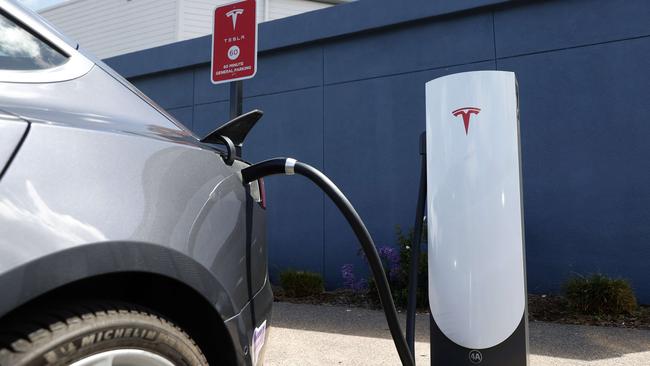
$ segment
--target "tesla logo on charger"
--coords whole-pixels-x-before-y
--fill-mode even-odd
[[[237,18],[238,16],[239,15],[244,13],[244,9],[235,9],[226,13],[226,17],[228,17],[232,19],[233,29],[236,29]]]
[[[481,110],[480,108],[472,107],[463,107],[465,108],[460,108],[452,112],[452,115],[456,117],[461,116],[463,120],[465,131],[467,136],[468,132],[470,123],[471,115],[474,114],[478,115],[479,114]]]

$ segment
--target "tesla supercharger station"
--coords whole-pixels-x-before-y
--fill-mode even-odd
[[[474,365],[499,366],[524,366],[528,364],[527,310],[522,209],[521,168],[517,85],[514,73],[498,71],[480,71],[449,75],[426,83],[427,208],[429,275],[429,296],[431,312],[431,365],[438,366]]]
[[[480,71],[449,75],[426,83],[426,144],[426,152],[422,149],[421,177],[413,240],[418,249],[426,196],[428,235],[429,298],[431,314],[431,365],[436,366],[528,366],[528,343],[526,286],[517,85],[514,72]],[[369,262],[385,312],[387,322],[402,364],[414,365],[414,331],[418,251],[411,250],[412,270],[409,277],[409,305],[407,311],[406,337],[402,332],[384,269],[371,236],[355,209],[334,183],[314,167],[291,158],[285,157],[265,160],[241,170],[242,183],[247,184],[270,175],[302,175],[320,187],[335,204],[351,226]],[[241,136],[241,121],[231,121],[233,135]],[[229,157],[234,148],[232,139],[221,138],[228,144]],[[249,122],[243,135],[253,126]],[[223,127],[212,133],[218,135]]]

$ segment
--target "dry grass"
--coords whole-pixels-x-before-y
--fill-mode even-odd
[[[553,295],[529,295],[528,300],[529,321],[541,321],[568,324],[633,328],[650,330],[650,306],[639,306],[637,310],[627,315],[605,316],[585,315],[575,311],[564,297]],[[353,292],[349,290],[338,290],[307,297],[297,298],[287,296],[281,288],[274,287],[275,301],[316,305],[344,306],[378,310],[380,306],[366,293]],[[426,312],[427,308],[417,310]]]
[[[574,309],[564,297],[552,295],[529,295],[529,319],[532,321],[542,321],[569,324],[623,327],[627,328],[650,329],[650,306],[640,306],[635,310],[628,314],[610,315],[586,315]]]

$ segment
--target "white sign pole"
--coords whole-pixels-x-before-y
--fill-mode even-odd
[[[481,71],[449,75],[426,83],[427,174],[429,266],[429,296],[432,318],[431,331],[432,365],[439,366],[457,365],[524,366],[528,364],[527,319],[520,152],[517,87],[514,72]]]

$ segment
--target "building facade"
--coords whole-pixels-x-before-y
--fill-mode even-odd
[[[348,195],[379,245],[394,245],[396,224],[408,229],[413,223],[417,195],[419,162],[418,137],[425,127],[424,83],[440,76],[469,70],[508,70],[519,78],[526,252],[529,291],[535,293],[558,292],[566,279],[575,274],[601,273],[630,280],[642,303],[650,303],[650,127],[650,67],[650,2],[646,0],[543,0],[530,1],[484,0],[414,0],[409,7],[392,0],[361,1],[260,24],[258,75],[244,83],[244,110],[259,108],[266,112],[244,147],[244,157],[252,162],[276,156],[293,156],[322,170]],[[366,265],[358,253],[358,244],[342,216],[322,192],[302,178],[267,178],[270,268],[273,274],[287,267],[323,273],[329,288],[341,286],[341,266],[351,262],[361,274]],[[203,37],[109,59],[108,63],[202,136],[228,119],[228,85],[215,86],[210,83],[210,38]]]

